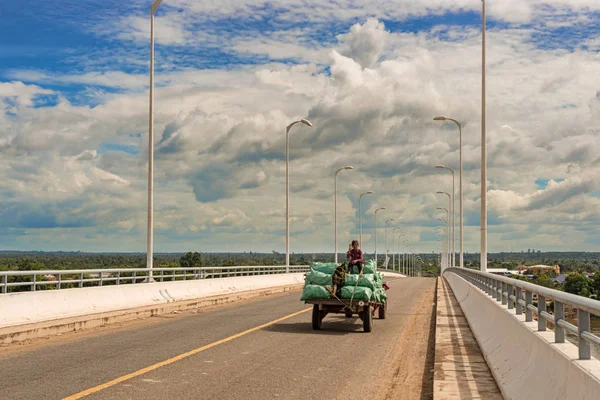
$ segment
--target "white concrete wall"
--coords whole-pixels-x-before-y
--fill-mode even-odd
[[[150,305],[222,295],[289,285],[299,285],[304,283],[304,273],[263,275],[171,282],[159,282],[148,284],[130,284],[124,285],[14,293],[0,295],[0,328],[105,312],[121,310]]]
[[[518,316],[493,300],[482,291],[455,274],[447,272],[443,274],[450,285],[502,393],[506,399],[549,400],[587,400],[600,400],[600,361],[594,359],[582,361],[577,360],[577,347],[570,343],[560,344],[554,343],[554,333],[550,331],[537,333],[537,321],[525,323],[525,315]]]

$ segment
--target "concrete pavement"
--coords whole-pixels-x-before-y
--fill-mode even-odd
[[[431,322],[434,317],[432,305],[435,279],[392,279],[387,320],[375,320],[373,332],[364,334],[360,319],[331,315],[325,318],[322,331],[312,331],[309,308],[299,301],[300,294],[296,293],[219,308],[196,314],[189,313],[156,319],[149,323],[76,338],[67,338],[59,343],[16,351],[0,352],[0,391],[3,399],[59,399],[83,392],[93,399],[307,399],[365,398],[372,393],[377,398],[397,398],[408,399],[431,398],[433,372]]]

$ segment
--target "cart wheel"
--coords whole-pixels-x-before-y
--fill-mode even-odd
[[[380,312],[378,313],[379,319],[384,319],[386,318],[387,306],[387,302],[386,302],[381,305],[380,304],[378,311]]]
[[[346,311],[345,314],[346,318],[351,318],[353,315],[353,313],[349,311]]]
[[[317,304],[316,303],[313,307],[312,318],[312,326],[313,330],[320,330],[322,325],[322,322],[321,313]]]
[[[363,308],[363,324],[364,332],[371,332],[372,330],[372,326],[373,318],[371,306],[367,306]]]

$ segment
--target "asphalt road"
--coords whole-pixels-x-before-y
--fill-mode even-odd
[[[66,337],[51,344],[0,352],[0,399],[60,399],[84,392],[92,399],[300,399],[429,398],[431,346],[430,323],[433,316],[432,302],[435,279],[405,278],[390,281],[388,316],[386,320],[375,319],[372,333],[363,333],[360,319],[328,314],[323,323],[323,331],[313,331],[311,327],[311,311],[300,312],[310,307],[299,301],[299,292],[218,308],[205,312],[150,318],[149,322],[81,336]],[[283,320],[263,327],[258,327],[279,319]]]

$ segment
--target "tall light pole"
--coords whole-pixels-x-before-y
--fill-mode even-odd
[[[385,221],[385,227],[384,231],[385,237],[385,243],[386,251],[385,249],[386,259],[385,258],[386,262],[388,258],[389,247],[388,249],[387,236],[388,227],[387,225],[390,221],[394,221],[397,219],[393,218],[391,218]],[[388,269],[387,266],[386,269]]]
[[[351,170],[355,169],[351,166],[346,166],[341,168],[340,168],[335,172],[334,177],[334,218],[335,240],[335,253],[334,257],[336,265],[338,262],[338,250],[337,227],[337,175],[340,171],[345,170]]]
[[[462,174],[463,170],[462,161],[462,124],[455,119],[443,116],[439,116],[434,118],[434,120],[439,121],[446,121],[446,120],[454,122],[458,126],[459,130],[459,163],[460,167],[459,174],[459,205],[460,235],[459,243],[460,251],[460,267],[464,267],[463,244],[463,189]]]
[[[398,255],[399,265],[398,272],[400,272],[403,268],[403,264],[401,264],[401,259],[400,255],[401,255],[400,251],[401,247],[401,238],[404,236],[406,236],[406,234],[400,234],[398,237]]]
[[[374,213],[375,219],[375,259],[376,267],[378,262],[377,253],[377,212],[382,210],[386,210],[386,207],[379,207],[381,208],[376,209]]]
[[[486,41],[485,43],[486,27],[485,0],[482,0],[482,118],[481,127],[482,131],[481,160],[481,242],[481,253],[480,270],[487,273],[487,162],[486,139]]]
[[[447,229],[447,238],[448,244],[447,242],[448,248],[448,257],[450,257],[450,235],[449,218],[449,213],[447,209],[438,207],[437,209],[440,210],[446,211],[446,219],[440,218],[437,219],[440,221],[442,221],[446,223]],[[450,259],[449,258],[448,263],[450,263]]]
[[[359,216],[360,232],[359,236],[360,246],[362,250],[363,248],[362,235],[362,213],[361,200],[364,195],[369,194],[374,194],[374,192],[372,191],[368,191],[363,193],[359,196]]]
[[[452,172],[452,184],[453,182],[452,191],[452,247],[452,262],[454,266],[456,266],[456,262],[455,258],[456,254],[455,247],[456,242],[455,231],[455,203],[455,174],[453,169],[449,167],[442,165],[437,165],[436,168],[441,169],[446,169]]]
[[[148,159],[148,194],[147,227],[147,259],[146,268],[149,269],[147,281],[152,283],[153,279],[153,193],[153,170],[154,158],[153,154],[154,150],[154,66],[154,19],[157,8],[163,0],[156,0],[151,6],[150,58],[150,67],[149,76],[150,80],[149,97],[149,136]]]
[[[290,242],[289,219],[290,214],[289,201],[289,132],[292,126],[299,123],[312,127],[312,123],[305,119],[300,119],[289,124],[286,128],[286,273],[290,273]]]
[[[392,230],[392,237],[393,247],[392,251],[393,259],[392,270],[395,271],[395,247],[394,232],[399,229],[401,228],[399,227],[397,227]]]
[[[446,251],[447,245],[447,232],[446,228],[445,228],[438,226],[437,229],[441,229],[446,233],[442,235],[444,237],[443,242],[443,251],[442,264],[447,266],[447,258],[448,256]],[[444,268],[441,268],[441,273],[443,273],[446,267],[442,267]],[[438,220],[444,220],[438,218]]]
[[[449,193],[442,191],[438,191],[435,193],[439,194],[443,194],[447,196],[448,196],[448,209],[453,211],[452,206],[452,202],[451,200],[452,198]],[[453,267],[454,266],[455,266],[454,260],[455,261],[454,253],[453,248],[454,250],[454,244],[450,245],[450,250],[453,253],[450,261]],[[452,243],[454,242],[453,227],[450,227],[451,231],[450,230],[451,240]],[[450,215],[449,216],[449,223],[451,222]]]

